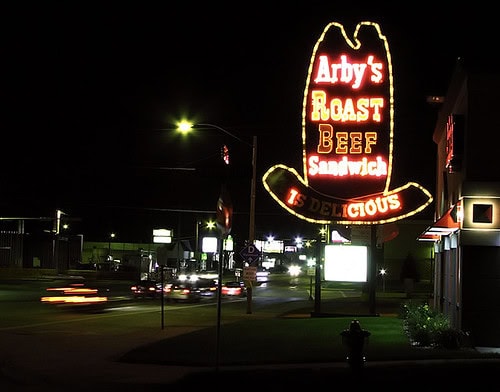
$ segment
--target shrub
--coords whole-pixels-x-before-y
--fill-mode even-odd
[[[448,328],[438,332],[436,339],[436,346],[448,349],[457,349],[468,345],[467,343],[469,338],[467,334],[461,331],[452,328]]]
[[[430,308],[427,303],[415,303],[410,301],[402,305],[401,313],[400,315],[403,319],[403,325],[411,343],[417,346],[427,347],[458,348],[461,344],[462,333],[452,328],[449,321],[445,315]]]

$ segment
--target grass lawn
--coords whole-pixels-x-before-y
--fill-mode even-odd
[[[341,332],[349,327],[352,317],[326,317],[322,318],[278,318],[240,321],[220,326],[219,341],[219,365],[252,365],[277,363],[326,362],[345,361],[347,350],[342,341]],[[402,320],[398,317],[359,317],[361,328],[368,331],[370,335],[366,341],[365,350],[367,361],[415,359],[466,358],[484,358],[488,354],[481,354],[472,349],[463,349],[451,350],[432,348],[415,347],[411,345],[402,327]],[[214,326],[160,341],[131,350],[120,359],[125,362],[136,363],[149,363],[194,366],[211,366],[216,362],[217,344],[217,328]]]

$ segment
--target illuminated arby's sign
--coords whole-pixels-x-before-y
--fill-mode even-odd
[[[389,222],[405,218],[422,210],[432,202],[432,197],[428,191],[415,182],[390,190],[394,134],[394,91],[391,58],[388,42],[377,23],[369,22],[359,22],[351,39],[341,24],[333,22],[327,25],[314,47],[307,77],[302,113],[303,173],[280,164],[271,167],[264,175],[263,182],[268,192],[283,208],[302,219],[319,223],[368,224]]]

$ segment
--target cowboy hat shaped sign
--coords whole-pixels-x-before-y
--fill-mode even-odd
[[[432,202],[432,196],[426,189],[413,181],[391,190],[394,131],[394,91],[391,58],[388,42],[377,23],[364,21],[358,24],[351,39],[342,24],[334,22],[327,25],[313,48],[304,94],[302,121],[303,167],[301,175],[296,169],[280,164],[273,166],[264,174],[263,184],[272,197],[286,210],[302,219],[316,223],[367,224],[387,223],[405,218],[422,210]]]

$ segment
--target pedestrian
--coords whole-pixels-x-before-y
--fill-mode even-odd
[[[411,298],[415,287],[415,283],[420,281],[420,276],[417,268],[417,264],[415,259],[412,253],[409,251],[405,259],[404,259],[400,273],[400,279],[404,286],[404,290],[407,298]]]

